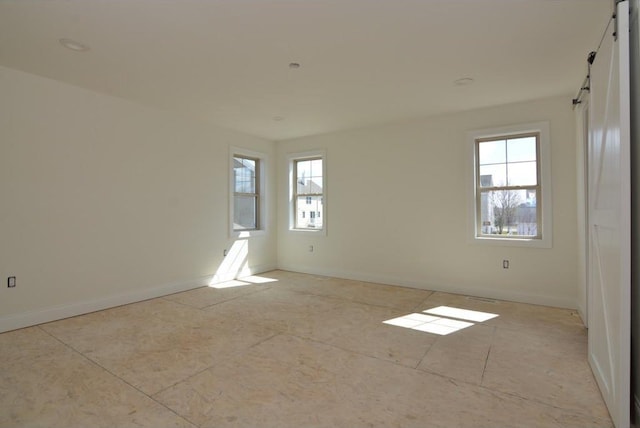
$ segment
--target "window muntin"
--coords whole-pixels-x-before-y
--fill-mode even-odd
[[[476,226],[476,236],[506,239],[542,239],[541,204],[542,199],[540,157],[540,132],[518,135],[509,135],[487,138],[479,138],[475,140]]]
[[[322,156],[293,160],[293,177],[295,181],[292,186],[293,193],[292,197],[293,205],[293,228],[304,230],[322,230],[324,226],[321,214],[323,210],[324,190],[324,160]],[[308,210],[310,215],[305,215]]]
[[[233,231],[259,230],[261,226],[260,221],[260,171],[261,163],[260,159],[237,154],[233,154],[233,161]]]

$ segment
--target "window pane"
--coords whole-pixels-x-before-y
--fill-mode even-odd
[[[256,217],[257,211],[257,196],[234,196],[234,230],[256,229],[257,227]]]
[[[296,228],[307,228],[320,229],[323,227],[322,216],[323,205],[321,196],[315,196],[311,197],[311,204],[306,204],[309,197],[303,196],[299,196],[297,199]]]
[[[501,235],[505,237],[529,237],[538,235],[537,226],[537,214],[536,191],[529,189],[524,190],[513,190],[483,191],[480,195],[480,229],[479,233],[482,235]]]
[[[507,143],[507,162],[536,161],[537,157],[536,144],[536,137],[530,136],[532,137],[526,137],[513,139],[509,139]]]
[[[296,166],[297,177],[299,180],[302,179],[307,179],[311,177],[311,167],[312,161],[309,161],[305,160],[303,161],[298,161],[296,162],[297,168]]]
[[[316,159],[311,161],[311,176],[314,177],[322,177],[323,175],[322,163],[322,159]]]
[[[479,165],[491,164],[504,163],[506,162],[505,141],[503,140],[493,141],[483,142],[479,143]]]
[[[506,164],[499,164],[497,165],[490,165],[480,166],[480,183],[481,187],[505,186],[507,184],[506,179]]]
[[[297,194],[316,194],[323,193],[323,188],[322,177],[312,177],[310,178],[299,178],[296,185],[297,187]]]
[[[296,192],[299,194],[305,194],[312,193],[312,191],[311,180],[307,179],[299,178],[297,182],[297,188]]]
[[[537,166],[535,161],[531,162],[525,162],[508,164],[508,186],[516,186],[537,185]]]
[[[239,157],[234,157],[234,192],[239,193],[256,193],[256,160]]]

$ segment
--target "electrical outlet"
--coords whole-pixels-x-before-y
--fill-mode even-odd
[[[309,245],[308,250],[309,252],[313,252],[314,251],[314,247],[313,245]]]
[[[8,281],[7,284],[8,288],[12,288],[16,287],[16,277],[14,276],[10,276],[12,277],[8,277]]]
[[[504,261],[503,259],[502,266],[503,264],[503,269],[509,269],[509,260],[505,259]]]
[[[227,249],[224,249],[223,252],[223,257],[226,257],[227,255]]]

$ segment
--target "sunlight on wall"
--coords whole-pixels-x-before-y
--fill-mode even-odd
[[[238,239],[233,243],[216,272],[211,279],[208,286],[214,288],[229,288],[249,285],[250,284],[263,284],[277,281],[277,279],[270,278],[262,276],[251,275],[251,271],[249,268],[249,239]]]
[[[213,286],[227,280],[231,280],[239,276],[244,269],[247,268],[248,262],[248,240],[245,239],[241,240],[236,240],[231,247],[208,285]]]
[[[426,310],[421,313],[413,313],[396,318],[384,321],[382,322],[385,324],[441,335],[447,335],[474,325],[477,322],[483,322],[500,316],[497,314],[475,311],[446,306],[442,306]]]

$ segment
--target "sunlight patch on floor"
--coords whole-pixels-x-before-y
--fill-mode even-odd
[[[439,335],[447,335],[475,325],[476,322],[483,322],[499,316],[498,314],[494,314],[446,306],[441,306],[434,308],[428,309],[420,313],[413,313],[399,317],[384,321],[382,322],[386,324]]]
[[[279,281],[276,279],[263,276],[252,275],[252,276],[243,277],[235,280],[226,281],[217,283],[213,283],[209,284],[209,288],[223,289],[230,288],[239,287],[258,284],[265,284]]]
[[[211,284],[210,283],[209,287],[218,289],[222,289],[238,287],[249,285],[250,285],[250,283],[242,281],[236,280],[230,280],[232,281],[227,281],[219,283]]]
[[[260,284],[265,283],[276,282],[279,280],[272,278],[270,278],[262,276],[253,275],[251,276],[243,277],[238,280],[244,281],[255,284]]]
[[[496,314],[483,312],[458,308],[446,306],[442,306],[422,311],[425,313],[441,316],[476,322],[483,322],[497,317],[500,315]]]

